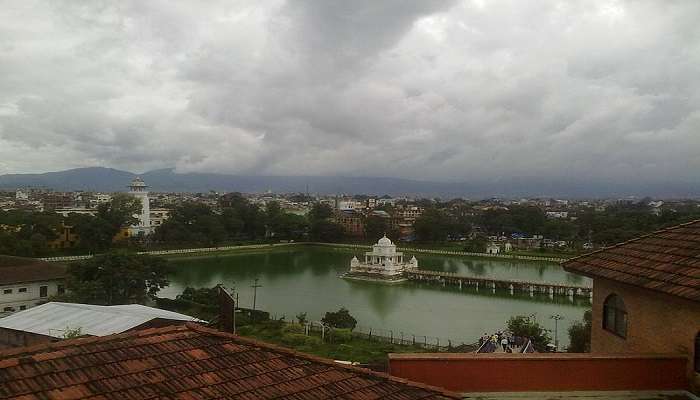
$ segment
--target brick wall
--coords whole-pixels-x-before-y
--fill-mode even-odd
[[[686,358],[678,355],[605,355],[554,353],[542,354],[390,354],[389,373],[394,376],[459,392],[507,392],[632,390],[684,390],[688,388],[686,376]]]
[[[700,375],[694,373],[693,357],[695,337],[700,331],[700,303],[682,299],[677,297],[596,277],[594,281],[594,296],[592,310],[593,315],[592,326],[591,351],[598,354],[605,353],[670,353],[687,355],[689,359],[687,366],[689,379],[695,382],[695,387],[700,387]],[[624,302],[627,312],[628,321],[626,338],[622,338],[602,328],[603,304],[606,298],[613,293],[621,297]]]

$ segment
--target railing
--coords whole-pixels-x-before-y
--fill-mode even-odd
[[[291,242],[289,243],[281,243],[249,245],[196,248],[165,250],[142,251],[137,254],[160,255],[169,255],[220,252],[235,250],[259,249],[284,246],[307,245],[313,245],[333,247],[368,249],[372,249],[369,245],[334,243],[312,242]],[[472,252],[439,250],[402,247],[397,247],[399,251],[429,254],[459,256],[494,258],[533,261],[541,261],[559,263],[567,260],[565,258],[551,257],[530,256],[510,254],[495,254]],[[40,258],[40,260],[53,262],[82,260],[91,258],[95,255],[80,255],[78,256],[70,256],[48,257]]]
[[[534,286],[539,287],[543,286],[564,289],[575,289],[588,290],[592,289],[592,285],[582,285],[559,283],[553,283],[541,281],[536,282],[532,281],[527,281],[508,279],[501,279],[481,277],[463,276],[453,272],[446,272],[426,270],[415,270],[407,272],[410,278],[413,275],[439,278],[450,278],[456,280],[475,282],[498,283],[504,285]]]
[[[467,343],[450,339],[423,335],[417,335],[396,330],[378,329],[359,326],[352,331],[353,336],[360,337],[368,340],[408,346],[414,346],[438,352],[472,352],[478,347],[478,343]]]

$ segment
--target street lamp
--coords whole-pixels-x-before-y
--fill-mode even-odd
[[[558,314],[556,314],[551,316],[550,315],[550,319],[553,319],[555,323],[555,350],[558,351],[558,321],[564,319],[564,317]]]

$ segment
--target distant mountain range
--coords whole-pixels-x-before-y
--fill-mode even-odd
[[[369,177],[301,176],[252,176],[206,173],[177,173],[172,169],[160,169],[138,175],[150,186],[152,191],[169,192],[207,192],[211,190],[223,192],[237,191],[246,193],[275,192],[309,192],[313,194],[371,194],[376,195],[438,197],[446,198],[465,197],[476,199],[496,196],[509,198],[530,197],[591,198],[638,196],[649,196],[657,198],[687,198],[700,196],[700,184],[682,183],[666,183],[642,185],[561,180],[557,181],[534,178],[511,178],[506,180],[470,182],[444,182],[412,180],[396,178]],[[81,190],[106,192],[125,191],[128,184],[137,174],[111,168],[92,167],[37,174],[12,174],[0,175],[0,189],[9,190],[28,187],[40,187],[63,191]]]

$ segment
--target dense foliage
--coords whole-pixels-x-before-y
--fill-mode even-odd
[[[515,336],[525,337],[530,339],[535,349],[540,352],[545,352],[547,344],[551,343],[551,339],[548,333],[544,328],[531,318],[524,316],[513,316],[507,322],[507,329]]]
[[[326,312],[324,317],[322,319],[323,323],[334,328],[344,329],[348,329],[350,330],[354,329],[357,324],[357,320],[351,316],[349,312],[346,308],[342,307],[336,312]]]
[[[308,214],[309,226],[309,236],[311,240],[326,242],[336,242],[341,241],[345,234],[343,228],[337,223],[332,221],[333,214],[333,210],[328,204],[316,203],[312,207]]]
[[[0,254],[5,254],[32,257],[46,255],[49,251],[48,242],[57,238],[61,225],[61,217],[55,213],[47,212],[30,212],[18,210],[8,211],[0,211]]]
[[[61,300],[72,302],[103,305],[129,304],[136,303],[143,304],[158,293],[160,289],[168,286],[167,276],[169,269],[166,259],[152,256],[132,254],[120,251],[101,255],[69,265],[66,283],[66,294],[62,295]]]
[[[586,352],[590,352],[591,337],[592,317],[591,309],[584,312],[583,321],[579,321],[575,322],[569,327],[568,332],[570,344],[567,350],[569,352],[574,352],[579,353]]]
[[[281,210],[277,202],[269,202],[264,210],[253,204],[239,194],[231,194],[226,197],[226,201],[222,201],[220,210],[216,211],[208,205],[191,202],[185,203],[175,208],[170,214],[170,218],[157,228],[154,237],[155,242],[172,244],[216,246],[226,241],[239,240],[259,240],[267,238],[273,238],[279,240],[300,240],[307,231],[307,223],[305,217],[285,212]]]

